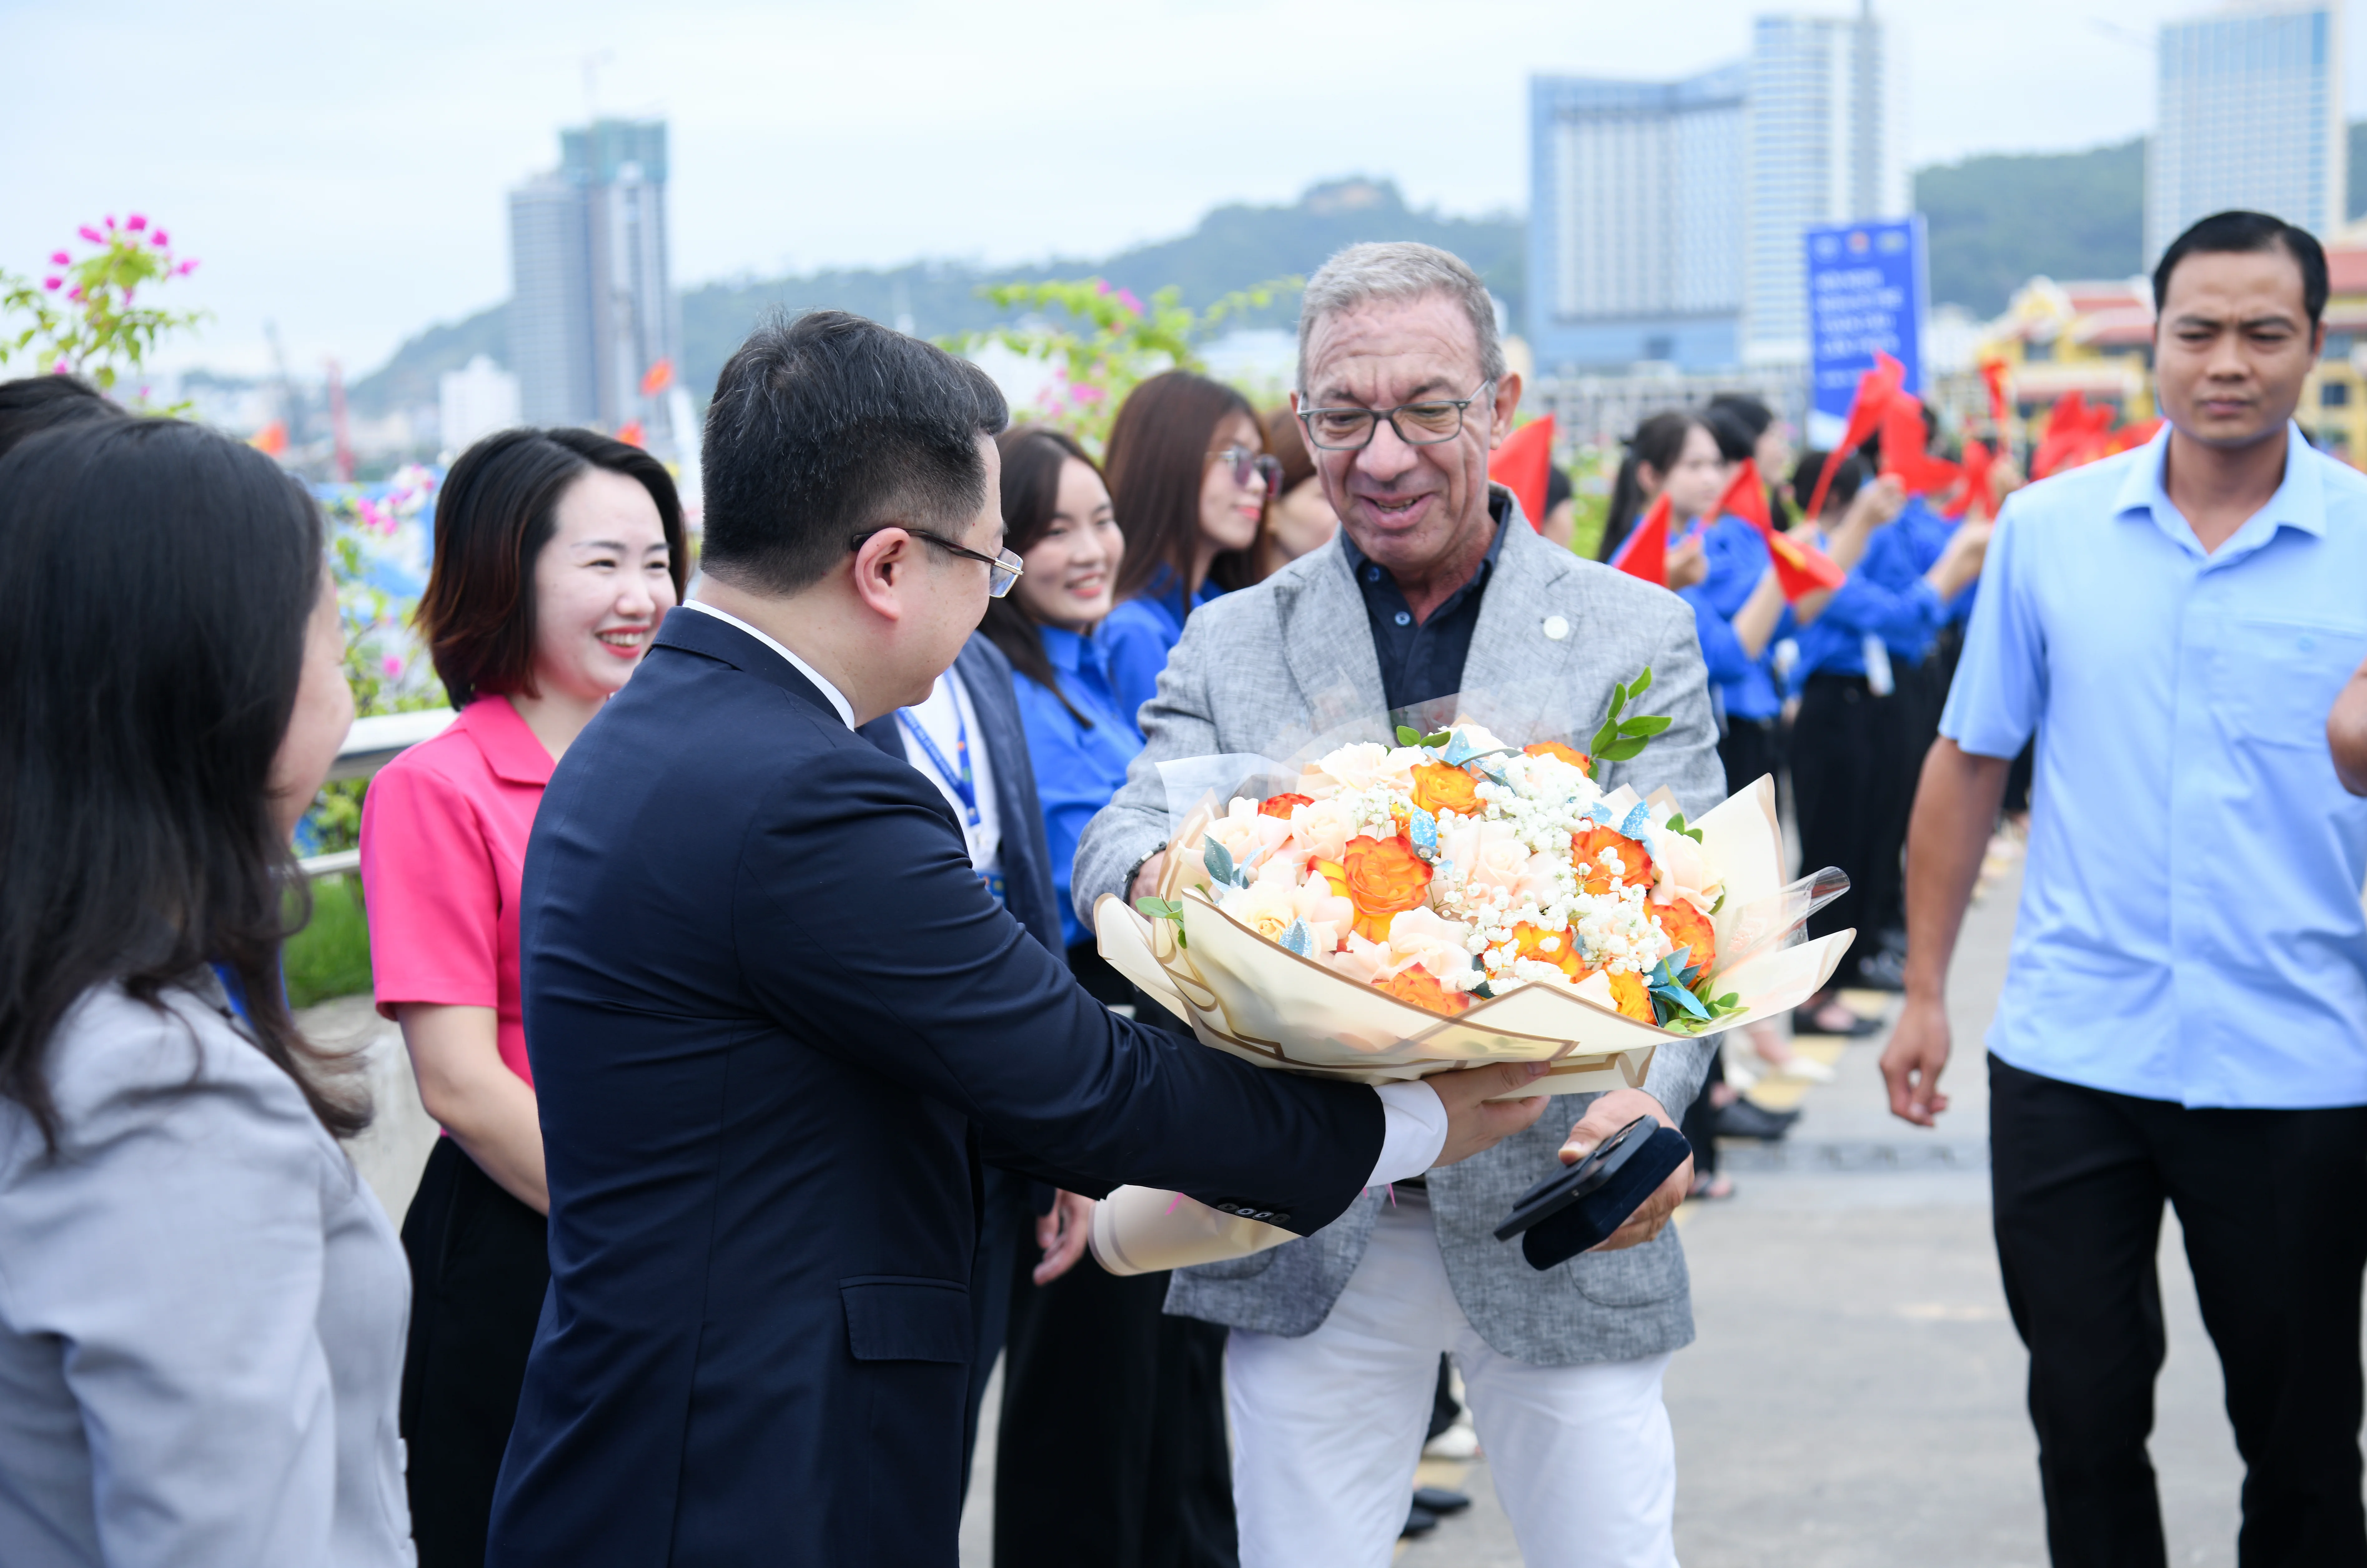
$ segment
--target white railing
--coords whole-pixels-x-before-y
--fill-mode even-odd
[[[328,776],[331,781],[368,779],[401,752],[440,733],[457,716],[447,708],[366,716],[355,722]],[[299,864],[307,875],[315,878],[356,872],[360,862],[357,849],[304,858]]]

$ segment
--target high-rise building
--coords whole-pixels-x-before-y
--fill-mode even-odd
[[[1540,76],[1532,79],[1532,182],[1528,333],[1540,369],[1604,368],[1662,359],[1688,371],[1807,360],[1805,232],[1811,226],[1904,215],[1909,204],[1897,86],[1883,24],[1863,6],[1855,17],[1771,16],[1756,19],[1748,59],[1677,82],[1652,83]]]
[[[1902,216],[1909,210],[1898,73],[1887,55],[1884,24],[1863,6],[1854,18],[1767,15],[1754,20],[1746,141],[1744,359],[1756,363],[1800,363],[1808,355],[1805,231],[1813,226]]]
[[[1660,360],[1694,369],[1736,364],[1743,276],[1743,187],[1746,67],[1736,63],[1678,82],[1655,83],[1545,76],[1532,78],[1532,219],[1529,236],[1529,337],[1536,364],[1546,371]]]
[[[518,378],[495,365],[488,355],[479,354],[461,370],[443,372],[439,379],[439,439],[443,449],[456,455],[486,434],[522,423]]]
[[[533,178],[510,194],[514,287],[509,320],[512,366],[519,380],[522,417],[531,424],[594,424],[613,430],[638,420],[657,430],[662,405],[640,391],[644,377],[660,361],[676,358],[680,313],[671,285],[664,204],[667,177],[667,135],[665,122],[604,119],[561,133],[562,160],[558,171]]]
[[[2338,4],[2262,4],[2162,26],[2158,39],[2157,123],[2148,149],[2146,204],[2146,260],[2148,267],[2185,227],[2212,212],[2238,208],[2267,211],[2323,236],[2343,223],[2348,169]]]

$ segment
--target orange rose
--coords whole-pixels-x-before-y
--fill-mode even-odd
[[[1591,761],[1588,756],[1565,743],[1557,741],[1543,741],[1531,744],[1523,749],[1524,755],[1535,757],[1549,755],[1557,757],[1591,776],[1592,772]]]
[[[1583,978],[1592,968],[1583,960],[1575,933],[1541,927],[1523,920],[1515,924],[1512,932],[1516,945],[1516,957],[1556,964],[1573,982]],[[1549,939],[1555,943],[1549,950],[1543,945]]]
[[[1446,989],[1424,968],[1418,964],[1400,972],[1379,987],[1394,998],[1435,1013],[1452,1015],[1471,1007],[1472,999],[1468,994]]]
[[[1715,936],[1712,922],[1687,899],[1679,897],[1665,907],[1653,906],[1650,912],[1664,932],[1675,946],[1691,949],[1686,967],[1713,965],[1715,961]]]
[[[1614,874],[1602,869],[1583,883],[1584,892],[1603,894],[1620,885],[1649,886],[1654,879],[1654,868],[1649,854],[1641,844],[1605,826],[1598,825],[1576,836],[1573,846],[1573,863],[1582,866],[1598,863],[1605,848],[1617,851],[1620,869]]]
[[[1346,886],[1344,891],[1356,908],[1353,930],[1373,942],[1386,941],[1391,916],[1423,905],[1433,869],[1415,853],[1410,842],[1402,836],[1381,840],[1362,836],[1348,841],[1342,859]]]
[[[1619,1010],[1623,1015],[1648,1024],[1654,1024],[1657,1021],[1648,989],[1640,976],[1632,973],[1614,971],[1608,974],[1609,984]]]
[[[1312,797],[1303,794],[1285,793],[1267,799],[1260,807],[1260,815],[1287,819],[1296,807],[1314,804]]]
[[[1466,817],[1476,817],[1480,813],[1474,778],[1466,769],[1443,763],[1422,763],[1412,768],[1411,798],[1414,804],[1435,814],[1442,811],[1453,811]]]

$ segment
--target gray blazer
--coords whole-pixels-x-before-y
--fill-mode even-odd
[[[385,1212],[288,1076],[238,1034],[210,973],[153,1010],[111,987],[86,994],[52,1037],[47,1066],[62,1133],[54,1160],[21,1106],[0,1100],[0,1558],[12,1568],[85,1568],[103,1563],[233,1563],[244,1568],[387,1568],[413,1562],[396,1413],[411,1283],[404,1257]]]
[[[1166,840],[1170,829],[1160,762],[1208,754],[1270,751],[1279,738],[1328,732],[1349,712],[1371,715],[1376,740],[1386,702],[1364,603],[1336,540],[1252,586],[1195,610],[1140,719],[1148,741],[1119,792],[1082,835],[1072,875],[1080,908],[1123,888],[1130,871]],[[1607,711],[1612,687],[1649,665],[1655,677],[1641,711],[1671,715],[1675,722],[1633,762],[1605,767],[1605,783],[1669,787],[1689,816],[1707,810],[1726,791],[1693,613],[1676,595],[1553,546],[1535,535],[1498,486],[1509,527],[1469,649],[1463,689],[1523,693],[1518,716],[1496,726],[1507,739],[1568,739],[1583,748]],[[1559,1167],[1555,1155],[1592,1096],[1558,1096],[1530,1130],[1481,1155],[1428,1176],[1440,1247],[1458,1301],[1481,1337],[1501,1353],[1541,1366],[1625,1359],[1680,1348],[1693,1337],[1686,1269],[1675,1228],[1634,1249],[1580,1257],[1541,1274],[1490,1234],[1523,1190]],[[1177,1272],[1168,1311],[1288,1337],[1308,1334],[1323,1321],[1363,1256],[1385,1194],[1372,1190],[1323,1231],[1249,1258]],[[1658,1050],[1645,1087],[1675,1116],[1699,1089],[1712,1046],[1684,1041]]]

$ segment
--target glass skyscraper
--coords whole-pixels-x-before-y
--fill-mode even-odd
[[[2185,227],[2215,211],[2241,208],[2269,212],[2323,236],[2343,223],[2348,174],[2338,6],[2323,4],[2256,6],[2163,25],[2158,38],[2157,124],[2147,152],[2145,258],[2148,267]]]
[[[521,416],[529,424],[583,424],[613,429],[653,412],[640,390],[643,376],[659,361],[677,358],[679,309],[671,286],[664,205],[667,178],[667,129],[664,122],[603,119],[561,133],[561,167],[528,181],[510,196],[514,288],[509,316],[512,367],[518,378]]]
[[[1532,200],[1529,236],[1529,338],[1540,371],[1622,367],[1637,361],[1670,361],[1688,371],[1806,360],[1805,230],[1815,225],[1904,215],[1909,206],[1895,83],[1883,24],[1863,8],[1855,18],[1768,16],[1755,20],[1749,59],[1678,82],[1655,83],[1545,76],[1532,78]]]

